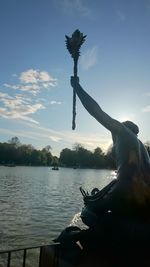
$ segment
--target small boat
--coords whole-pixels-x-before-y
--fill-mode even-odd
[[[52,166],[52,170],[59,170],[59,167],[58,166],[54,166],[53,168]]]

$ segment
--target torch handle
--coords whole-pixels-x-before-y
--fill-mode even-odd
[[[75,125],[76,111],[76,91],[74,87],[73,92],[73,113],[72,126],[72,130],[75,130],[76,124]],[[77,77],[77,62],[79,61],[75,60],[74,61],[74,77]]]

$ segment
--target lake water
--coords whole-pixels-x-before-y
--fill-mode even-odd
[[[103,188],[114,176],[114,172],[109,170],[72,169],[60,168],[59,171],[54,171],[47,167],[5,167],[1,166],[0,169],[0,251],[24,247],[28,247],[45,244],[51,244],[53,239],[68,225],[70,224],[74,215],[80,212],[83,206],[82,196],[79,190],[80,185],[87,190],[91,191],[93,187]]]

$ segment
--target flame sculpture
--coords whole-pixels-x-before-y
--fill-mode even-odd
[[[84,42],[86,37],[86,34],[85,36],[77,29],[72,35],[71,37],[65,36],[66,38],[66,44],[67,48],[73,59],[74,63],[74,70],[73,68],[74,73],[74,77],[77,77],[77,68],[78,60],[80,55],[80,51],[79,51],[81,46]],[[72,126],[72,130],[74,130],[76,126],[75,122],[76,112],[76,93],[74,88],[73,93],[73,113]]]

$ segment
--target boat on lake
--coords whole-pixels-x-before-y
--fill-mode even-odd
[[[54,166],[53,168],[52,166],[52,170],[59,170],[59,167],[58,166]]]

